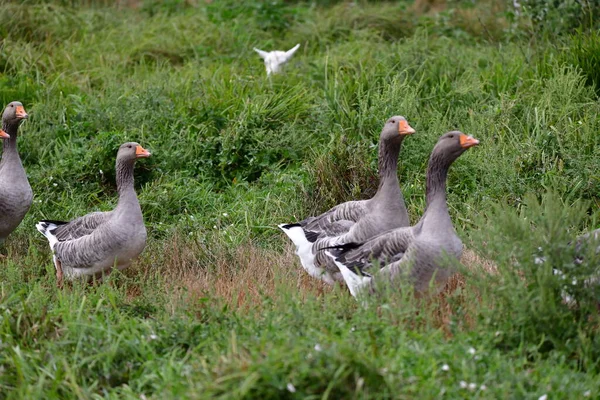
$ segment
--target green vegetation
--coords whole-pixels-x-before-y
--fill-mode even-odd
[[[600,396],[600,345],[597,289],[583,283],[598,268],[591,250],[585,265],[575,267],[567,240],[597,226],[600,197],[600,52],[596,2],[561,1],[557,11],[540,1],[523,1],[519,16],[508,8],[512,2],[430,1],[404,2],[169,1],[123,2],[3,2],[0,11],[0,104],[21,100],[31,117],[22,127],[18,146],[35,194],[33,207],[21,226],[2,246],[0,264],[0,398],[439,398],[576,398]],[[480,139],[482,144],[466,153],[450,170],[448,203],[457,229],[467,247],[464,270],[441,295],[417,301],[404,291],[362,309],[342,287],[329,288],[305,276],[291,246],[275,225],[322,211],[343,200],[370,196],[376,188],[376,145],[382,123],[393,114],[405,115],[417,133],[405,141],[399,173],[412,220],[416,220],[424,208],[425,165],[435,141],[444,132],[456,128]],[[149,233],[149,244],[137,264],[93,287],[78,283],[57,290],[48,244],[33,226],[40,218],[69,219],[93,210],[106,210],[115,206],[114,159],[119,144],[135,139],[154,154],[136,165],[136,185]],[[251,48],[286,49],[298,43],[302,45],[283,73],[267,80],[263,64]],[[549,262],[536,264],[533,256],[541,245]],[[563,290],[578,301],[576,308],[561,301]],[[552,274],[552,266],[561,266],[567,279]]]

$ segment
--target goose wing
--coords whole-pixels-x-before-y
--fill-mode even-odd
[[[117,235],[113,235],[108,231],[93,230],[93,233],[74,239],[56,243],[54,247],[54,253],[57,258],[63,265],[67,265],[73,268],[89,268],[114,256],[121,245],[122,241]]]
[[[310,217],[300,222],[300,224],[305,231],[322,232],[326,232],[331,229],[336,229],[331,226],[337,221],[344,221],[357,222],[361,217],[367,213],[367,200],[361,200],[359,201],[350,201],[336,206],[324,213],[316,217]],[[347,222],[343,223],[345,227],[350,227],[351,225]],[[330,234],[326,236],[338,236],[339,234]]]
[[[382,267],[383,265],[401,260],[408,247],[414,239],[414,234],[412,228],[399,228],[382,234],[363,243],[348,243],[335,246],[331,251],[338,261],[354,272],[363,271],[367,270],[377,263]]]
[[[75,219],[69,222],[45,220],[39,222],[51,223],[57,226],[52,232],[52,233],[59,242],[74,240],[90,234],[102,224],[106,222],[110,218],[111,212],[93,212]]]

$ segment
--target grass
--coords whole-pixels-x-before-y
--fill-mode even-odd
[[[584,266],[574,266],[568,239],[598,226],[600,104],[598,100],[598,33],[587,18],[578,31],[569,26],[553,33],[526,11],[518,17],[499,2],[316,2],[150,1],[112,2],[5,2],[0,10],[0,102],[22,101],[30,114],[19,140],[20,153],[36,197],[24,222],[3,245],[0,270],[0,398],[494,398],[593,398],[599,395],[598,289],[583,282],[598,269],[593,253]],[[461,271],[438,296],[414,300],[408,287],[361,308],[341,286],[328,287],[307,277],[277,224],[301,219],[347,199],[368,198],[376,189],[376,141],[384,120],[395,114],[405,115],[417,132],[404,143],[399,174],[411,218],[414,222],[424,209],[425,165],[437,137],[455,128],[481,139],[481,145],[465,154],[450,170],[448,202],[453,221],[466,247]],[[115,206],[114,157],[120,143],[136,139],[154,155],[136,164],[136,185],[149,234],[148,246],[137,263],[95,287],[76,283],[58,291],[48,247],[33,225],[40,218],[66,219]],[[282,49],[302,44],[283,74],[267,79],[262,62],[251,48]],[[532,257],[540,246],[551,261],[539,266]],[[561,302],[563,290],[577,299],[577,308]],[[566,281],[552,274],[555,265],[566,271]]]

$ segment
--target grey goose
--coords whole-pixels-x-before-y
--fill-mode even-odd
[[[378,158],[379,174],[379,184],[377,192],[371,199],[345,202],[316,217],[310,217],[297,223],[278,225],[294,243],[302,265],[308,274],[332,285],[336,281],[343,282],[343,278],[334,263],[318,249],[322,246],[329,246],[333,240],[348,241],[363,241],[384,231],[409,225],[409,218],[399,184],[397,172],[398,158],[402,143],[405,137],[416,132],[403,116],[394,116],[387,120],[380,134]]]
[[[446,282],[452,270],[444,267],[448,257],[459,260],[462,253],[462,243],[455,231],[448,210],[446,198],[446,179],[450,165],[469,148],[479,144],[478,140],[459,131],[451,131],[440,137],[431,154],[427,170],[426,193],[426,209],[418,223],[411,227],[395,229],[363,242],[349,242],[338,245],[324,252],[334,260],[336,265],[340,270],[351,293],[355,297],[366,288],[374,291],[376,282],[372,278],[376,274],[386,281],[397,279],[408,279],[413,285],[417,294],[426,292],[433,277],[437,287]]]
[[[113,266],[123,270],[144,250],[147,235],[139,202],[134,187],[134,164],[137,158],[149,157],[150,153],[137,143],[129,142],[120,146],[116,160],[116,179],[118,195],[117,207],[107,212],[93,212],[68,222],[49,220],[39,221],[36,227],[48,240],[53,256],[57,278],[57,284],[61,286],[64,277],[70,280],[79,277],[99,277],[104,273],[109,273]]]
[[[19,155],[17,145],[17,140],[19,127],[22,121],[29,117],[21,102],[15,101],[8,104],[4,110],[2,117],[2,129],[9,137],[3,139],[3,149],[2,158],[0,162],[0,242],[4,241],[19,225],[29,210],[33,199],[33,193]]]

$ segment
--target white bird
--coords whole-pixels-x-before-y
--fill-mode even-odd
[[[267,52],[254,47],[254,49],[260,56],[264,61],[268,77],[273,73],[278,73],[283,65],[288,62],[301,45],[299,43],[291,49],[287,51],[275,51]]]

